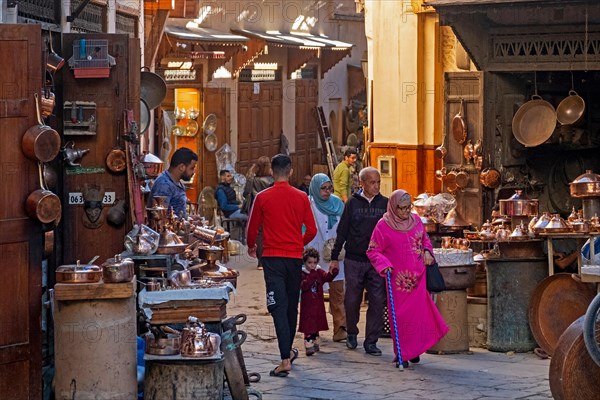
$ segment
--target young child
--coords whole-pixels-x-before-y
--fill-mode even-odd
[[[327,272],[318,265],[319,259],[319,253],[314,247],[307,247],[303,253],[303,260],[304,264],[302,272],[300,311],[300,321],[298,331],[304,333],[304,342],[307,356],[310,356],[321,349],[319,347],[320,342],[319,331],[324,331],[328,330],[324,300],[323,289],[323,284],[332,281],[339,271],[336,267]]]

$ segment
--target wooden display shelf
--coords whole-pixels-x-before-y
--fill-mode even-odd
[[[149,308],[152,312],[150,323],[155,324],[183,323],[187,322],[189,316],[192,315],[204,322],[219,322],[226,318],[226,300],[204,299],[206,300],[176,301],[169,301],[147,307],[144,303],[143,308]]]
[[[111,299],[123,299],[135,296],[136,282],[135,276],[132,281],[121,283],[105,283],[101,281],[97,283],[57,283],[54,287],[54,296],[57,301],[82,300]]]

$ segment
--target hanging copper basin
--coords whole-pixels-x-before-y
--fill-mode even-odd
[[[600,197],[600,175],[592,172],[592,170],[586,170],[585,173],[577,177],[574,181],[570,183],[570,193],[572,197]]]

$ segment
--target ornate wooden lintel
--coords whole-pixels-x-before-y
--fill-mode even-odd
[[[225,54],[223,58],[215,59],[208,59],[208,79],[210,80],[212,76],[218,68],[225,65],[234,55],[240,52],[241,46],[237,45],[233,45],[231,46],[209,46],[209,50],[214,51],[224,51]]]
[[[260,55],[264,53],[267,42],[263,40],[256,38],[250,38],[250,40],[246,42],[244,51],[239,51],[233,55],[233,67],[232,76],[236,79],[239,75],[240,71],[246,67],[256,59]]]
[[[339,62],[344,58],[350,54],[352,49],[348,48],[346,49],[341,49],[337,50],[331,49],[325,49],[321,51],[321,78],[323,78],[325,73]]]
[[[288,72],[288,77],[291,78],[291,74],[300,68],[307,62],[313,58],[318,57],[319,53],[319,49],[306,49],[293,47],[289,47],[287,52]]]

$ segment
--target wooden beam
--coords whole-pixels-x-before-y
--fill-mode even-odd
[[[165,10],[159,9],[153,17],[150,24],[145,24],[145,31],[149,33],[145,40],[144,66],[147,66],[153,69],[154,64],[156,57],[164,32],[166,22],[170,12],[169,10]]]

